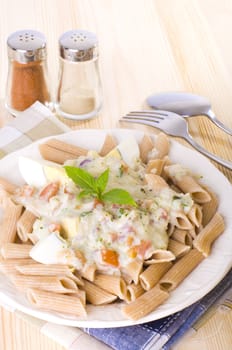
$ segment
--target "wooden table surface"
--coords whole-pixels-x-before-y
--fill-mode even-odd
[[[164,91],[183,91],[194,92],[208,97],[218,118],[232,128],[232,0],[29,0],[0,0],[0,99],[4,101],[8,61],[7,63],[6,42],[7,36],[16,30],[28,28],[40,30],[46,35],[48,43],[48,59],[53,95],[55,93],[58,71],[58,38],[64,31],[76,28],[86,29],[95,32],[99,38],[100,50],[100,68],[103,87],[104,103],[98,118],[88,121],[67,123],[74,128],[103,128],[119,127],[118,119],[128,111],[142,108],[146,97],[153,93]],[[61,350],[65,348],[42,335],[28,322],[3,309],[0,309],[0,350]],[[215,314],[197,333],[185,336],[175,347],[176,350],[194,350],[200,348],[214,350],[230,349],[232,345],[232,311],[225,314]],[[210,151],[228,160],[232,160],[232,137],[222,132],[205,117],[196,117],[189,120],[191,133],[195,139]],[[2,102],[0,122],[2,126],[9,117]],[[228,179],[232,181],[232,172],[218,165],[218,167]],[[133,125],[133,128],[145,128]]]

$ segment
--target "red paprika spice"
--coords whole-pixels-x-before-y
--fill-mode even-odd
[[[8,48],[9,66],[7,88],[6,104],[9,110],[14,114],[18,111],[22,111],[31,106],[36,100],[46,105],[50,102],[50,97],[48,89],[47,78],[46,55],[46,43],[43,34],[35,31],[27,30],[23,30],[12,34],[7,40]]]

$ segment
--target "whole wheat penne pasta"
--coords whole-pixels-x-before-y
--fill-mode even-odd
[[[206,257],[210,254],[211,247],[216,238],[224,231],[225,227],[224,220],[222,216],[217,212],[210,221],[201,231],[196,237],[193,241],[193,246],[197,249]]]
[[[93,282],[95,278],[96,272],[96,266],[93,262],[93,264],[85,266],[80,272],[81,276],[90,281]]]
[[[133,320],[136,320],[142,317],[143,317],[149,313],[154,310],[161,304],[169,297],[169,293],[166,291],[161,289],[159,286],[156,286],[151,289],[143,294],[134,301],[122,307],[122,310],[126,317],[127,317]]]
[[[161,175],[165,164],[166,164],[166,159],[162,158],[164,159],[153,159],[148,162],[146,166],[146,173],[152,173],[157,175]]]
[[[159,263],[168,262],[174,260],[175,260],[175,256],[171,251],[162,249],[157,249],[152,255],[150,259],[145,261],[144,262],[145,265],[149,265]]]
[[[192,247],[192,236],[190,234],[188,230],[184,230],[177,228],[172,232],[171,238],[185,245]]]
[[[63,276],[59,277],[60,276],[36,276],[17,274],[13,274],[9,276],[12,282],[18,289],[24,291],[26,287],[27,288],[35,288],[43,290],[51,291],[55,293],[75,293],[78,289],[76,284],[71,278]]]
[[[69,266],[61,264],[55,264],[49,265],[37,263],[33,263],[33,264],[22,265],[16,266],[16,270],[22,274],[24,275],[43,276],[65,276],[70,278],[75,281],[76,285],[82,286],[84,285],[82,279],[74,274],[71,270],[72,270]]]
[[[56,149],[47,144],[40,144],[39,146],[39,150],[42,157],[46,160],[52,161],[57,163],[60,164],[64,164],[64,162],[71,159],[75,159],[76,157],[72,154],[59,149]]]
[[[123,272],[124,274],[129,276],[135,284],[137,284],[139,280],[139,276],[142,270],[143,266],[143,262],[140,260],[136,259],[127,265],[123,270]]]
[[[30,257],[29,253],[33,246],[28,244],[12,243],[4,243],[1,248],[1,255],[6,259],[13,259],[28,258]]]
[[[16,237],[16,230],[17,222],[21,214],[22,210],[22,206],[14,204],[10,199],[7,199],[5,203],[4,204],[4,211],[2,221],[0,227],[0,247],[5,243],[10,242],[14,242]]]
[[[171,239],[169,239],[168,247],[168,251],[169,250],[174,254],[176,258],[180,258],[181,257],[190,251],[190,246],[189,245],[185,245],[175,240]]]
[[[80,147],[74,146],[56,139],[52,139],[50,140],[49,140],[45,143],[39,145],[39,150],[43,158],[57,163],[62,164],[66,161],[70,159],[76,159],[78,156],[87,154],[87,150]]]
[[[192,229],[193,226],[191,222],[185,213],[181,211],[179,211],[174,214],[176,215],[172,215],[170,219],[170,222],[176,227],[183,230],[188,230]]]
[[[150,173],[145,175],[145,179],[147,183],[148,187],[149,187],[156,193],[158,193],[165,188],[168,188],[169,186],[164,179],[160,176],[155,174]]]
[[[105,290],[117,296],[121,299],[125,299],[127,290],[125,281],[119,276],[100,274],[100,273],[95,276],[94,283],[95,284]]]
[[[86,293],[86,297],[87,301],[94,305],[103,305],[111,303],[117,299],[117,296],[106,291],[101,288],[93,283],[89,281],[85,280],[84,282],[84,286],[83,288]]]
[[[173,166],[171,165],[165,167],[165,171],[174,184],[180,188],[184,193],[190,193],[193,199],[196,203],[202,204],[210,201],[211,198],[209,193],[191,176],[189,175],[178,176],[174,176],[172,175],[172,171],[169,169]]]
[[[26,209],[20,217],[17,223],[17,234],[21,241],[26,242],[28,239],[28,233],[29,235],[32,231],[34,222],[35,222],[36,218],[36,216],[30,211]]]
[[[63,141],[54,138],[49,140],[45,143],[54,149],[63,151],[64,152],[74,156],[74,158],[76,158],[80,156],[85,155],[87,154],[88,150],[78,146],[73,145]]]
[[[149,290],[156,285],[164,274],[171,268],[172,264],[171,262],[161,262],[163,263],[158,263],[150,265],[141,273],[139,278],[140,280],[141,286],[142,286],[144,290]]]
[[[0,177],[0,188],[5,190],[7,192],[11,194],[15,193],[15,192],[18,187],[18,186],[9,181],[4,178]]]
[[[139,145],[140,153],[140,157],[142,161],[142,162],[146,163],[148,159],[148,153],[153,149],[154,145],[153,141],[152,141],[151,137],[145,134],[144,135]]]
[[[195,203],[194,203],[187,215],[190,220],[196,227],[200,227],[200,226],[202,223],[203,214],[202,213],[202,207],[199,205]]]
[[[138,284],[132,283],[131,284],[127,286],[127,292],[126,296],[125,301],[130,303],[136,299],[145,292],[145,291],[141,285],[142,284]]]
[[[167,272],[161,279],[159,283],[161,287],[168,291],[170,291],[176,288],[191,272],[204,258],[204,256],[196,249],[192,249],[185,255],[176,262]]]
[[[23,265],[32,264],[37,262],[30,258],[24,259],[6,259],[0,258],[0,271],[7,275],[14,274],[18,272],[17,269],[18,266],[22,264]]]
[[[115,140],[112,135],[107,134],[105,137],[105,139],[102,147],[99,154],[102,156],[102,157],[106,155],[113,149],[117,146],[117,144]]]
[[[204,186],[204,187],[210,195],[211,199],[209,202],[202,204],[202,216],[203,214],[202,223],[203,227],[206,226],[215,214],[218,208],[218,204],[219,204],[217,196],[213,191],[209,189]]]
[[[75,295],[72,296],[68,295],[63,295],[49,291],[45,291],[34,288],[29,288],[26,294],[29,301],[32,305],[40,309],[43,309],[72,315],[77,316],[86,317],[86,311],[81,298]]]
[[[84,306],[85,304],[86,306],[86,292],[83,290],[79,290],[81,289],[77,290],[77,292],[69,294],[70,293],[66,293],[65,295],[79,298]]]
[[[161,132],[157,135],[156,136],[154,145],[155,151],[155,155],[153,150],[151,153],[151,154],[148,155],[148,158],[162,158],[168,155],[170,148],[170,144],[169,139],[166,134],[165,134]]]

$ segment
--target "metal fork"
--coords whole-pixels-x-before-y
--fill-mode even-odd
[[[181,116],[173,112],[166,111],[162,110],[157,110],[153,111],[135,111],[129,113],[120,120],[125,121],[132,123],[137,123],[146,125],[157,128],[169,135],[172,136],[183,138],[197,150],[204,155],[220,164],[229,169],[232,170],[232,163],[226,160],[222,159],[211,153],[204,148],[195,141],[190,134],[188,129],[188,125],[185,119]]]

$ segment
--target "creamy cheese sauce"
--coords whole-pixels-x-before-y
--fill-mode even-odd
[[[68,161],[69,165],[79,167],[87,171],[95,177],[99,176],[104,170],[109,169],[109,180],[105,191],[116,188],[126,189],[136,202],[137,206],[131,206],[97,202],[92,196],[78,198],[78,194],[82,191],[66,175],[62,175],[62,181],[58,180],[59,184],[57,192],[48,199],[41,198],[42,188],[33,188],[32,195],[26,196],[20,194],[16,196],[16,201],[21,203],[38,216],[34,224],[32,234],[36,243],[33,249],[40,243],[47,239],[52,233],[56,232],[56,240],[61,238],[61,246],[53,263],[59,263],[62,255],[62,262],[71,264],[78,268],[95,263],[99,270],[106,270],[110,273],[119,273],[120,269],[126,266],[135,259],[145,260],[150,258],[157,249],[167,249],[168,243],[168,236],[167,231],[170,218],[180,211],[187,213],[193,204],[190,194],[177,193],[168,187],[156,194],[145,184],[145,166],[139,159],[135,160],[133,168],[128,167],[119,156],[100,157],[96,152],[90,151],[87,156],[81,157],[74,161]],[[39,258],[40,262],[47,262],[43,256]],[[50,252],[43,252],[44,256]]]

